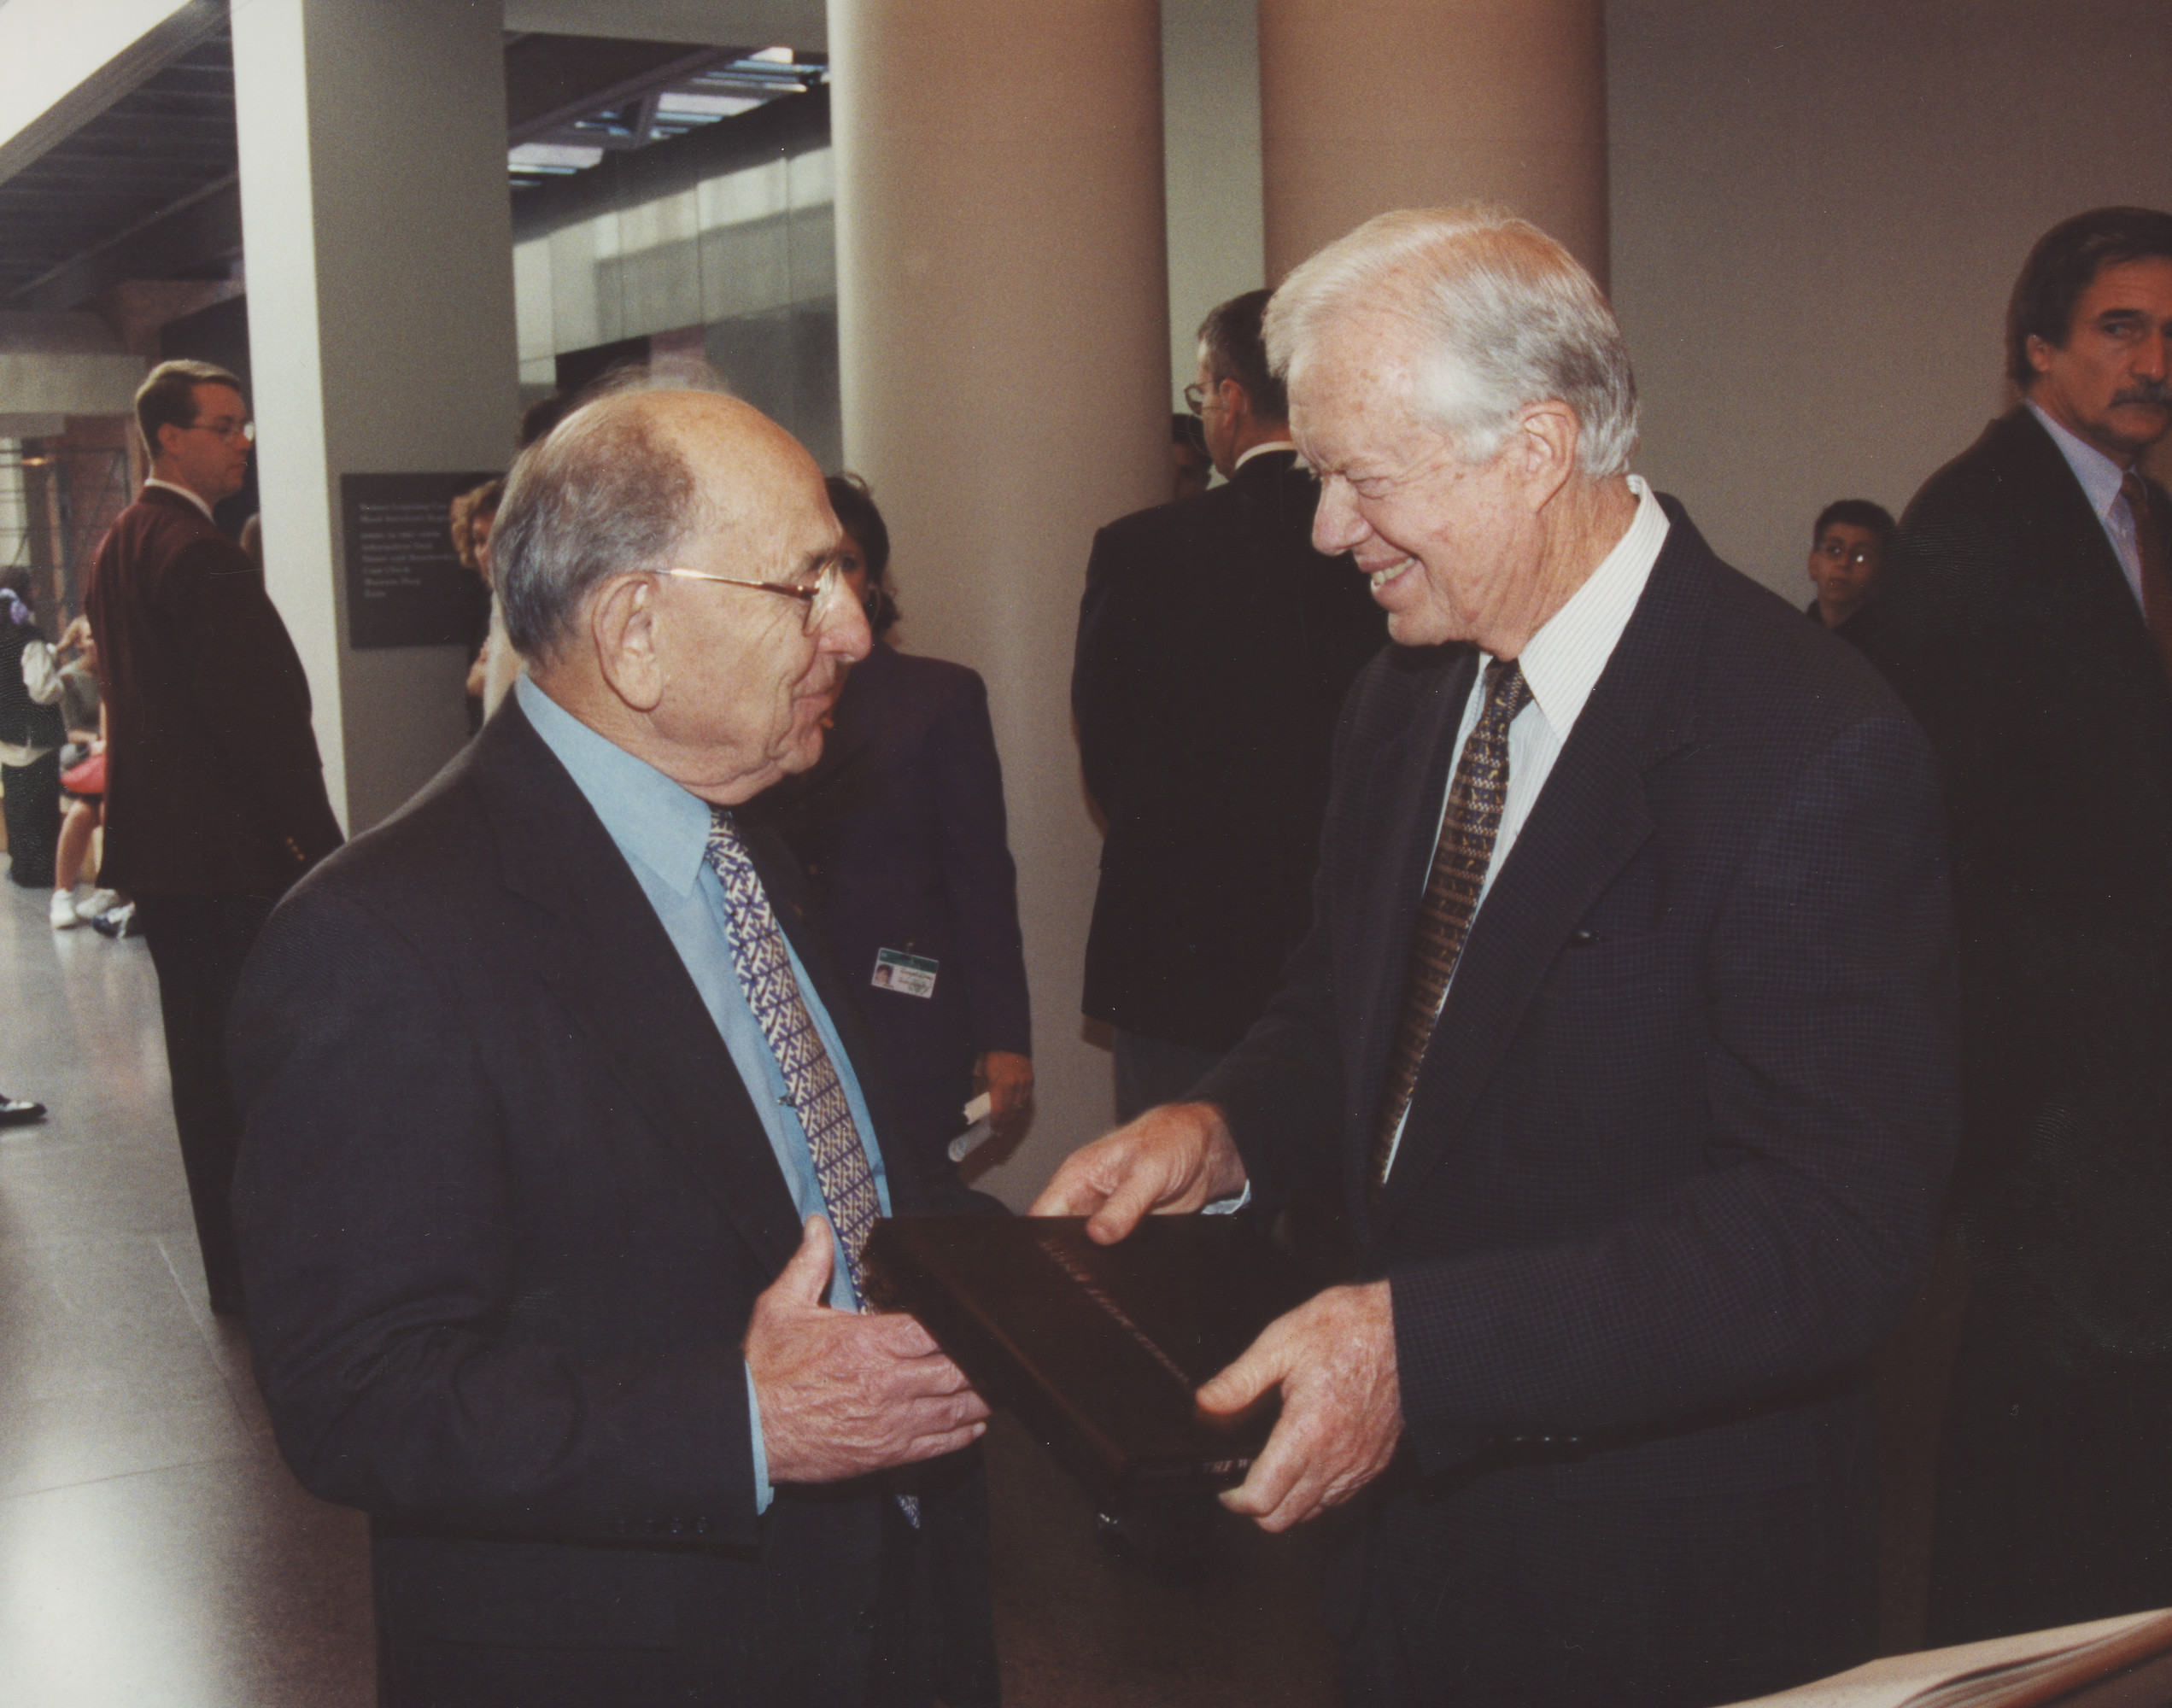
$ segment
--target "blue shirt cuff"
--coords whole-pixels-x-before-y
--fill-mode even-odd
[[[766,1512],[774,1498],[774,1489],[766,1472],[766,1453],[762,1428],[758,1396],[751,1366],[746,1366],[746,1383],[756,1512],[758,1517]]]

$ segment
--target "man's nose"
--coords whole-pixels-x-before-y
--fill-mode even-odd
[[[2163,382],[2172,371],[2172,325],[2158,327],[2155,333],[2139,341],[2132,371],[2138,377]]]
[[[837,652],[854,662],[867,657],[873,645],[872,632],[859,600],[847,596],[837,600],[834,609],[823,621],[818,643],[823,649]]]
[[[1313,526],[1313,542],[1314,548],[1326,555],[1335,556],[1353,549],[1368,532],[1358,513],[1351,488],[1338,477],[1329,477],[1324,483]]]

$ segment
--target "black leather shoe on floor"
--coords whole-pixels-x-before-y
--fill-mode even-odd
[[[0,1126],[11,1126],[32,1123],[43,1120],[48,1111],[44,1104],[32,1101],[14,1099],[0,1094]]]
[[[110,939],[138,938],[143,933],[132,902],[110,910],[90,920],[92,927],[100,936]]]

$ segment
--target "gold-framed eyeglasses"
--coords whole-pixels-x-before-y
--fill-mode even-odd
[[[763,591],[799,601],[802,606],[803,631],[812,634],[836,611],[845,585],[840,557],[827,559],[811,581],[781,582],[726,576],[676,566],[664,571],[668,576]]]

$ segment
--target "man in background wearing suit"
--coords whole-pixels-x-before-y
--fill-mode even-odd
[[[2008,372],[2023,401],[1923,486],[1905,513],[1887,577],[1885,623],[1870,652],[1916,712],[1939,752],[1952,816],[1966,1028],[1967,1147],[1958,1181],[1970,1287],[1942,1452],[1929,1633],[1944,1644],[2172,1603],[2172,579],[2167,578],[2169,500],[2134,465],[2172,424],[2172,213],[2114,207],[2070,218],[2039,241],[2014,288],[2007,328]]]
[[[131,893],[158,977],[175,1120],[213,1311],[235,1314],[244,1307],[228,1196],[240,1126],[224,1058],[225,1022],[240,969],[271,908],[285,888],[342,840],[324,786],[307,678],[282,620],[245,553],[213,524],[212,507],[242,488],[254,432],[237,379],[208,363],[170,360],[153,370],[138,393],[135,408],[153,471],[138,500],[118,517],[97,553],[85,597],[108,723],[108,781],[101,886]]]
[[[974,1463],[950,1456],[980,1434],[986,1409],[910,1317],[861,1315],[860,1250],[875,1215],[940,1202],[898,1145],[847,996],[805,921],[790,854],[730,810],[816,758],[846,664],[868,651],[868,626],[839,572],[840,528],[806,452],[752,408],[711,392],[647,389],[612,394],[574,413],[515,465],[492,538],[507,629],[530,672],[465,751],[403,810],[318,869],[272,915],[237,1000],[232,1042],[249,1120],[237,1185],[256,1372],[285,1456],[307,1488],[369,1512],[383,1702],[551,1708],[597,1704],[991,1705],[997,1697],[982,1492]]]
[[[1071,692],[1086,782],[1107,834],[1086,960],[1084,1013],[1114,1027],[1118,1115],[1126,1120],[1186,1091],[1256,1021],[1307,923],[1335,717],[1352,678],[1385,639],[1384,623],[1354,575],[1310,547],[1318,486],[1291,444],[1283,386],[1268,370],[1259,329],[1269,293],[1261,290],[1220,305],[1200,328],[1198,383],[1186,389],[1225,486],[1129,516],[1099,531],[1089,561]]]
[[[1870,1420],[1862,1367],[1925,1271],[1956,1126],[1952,942],[1933,756],[1897,700],[1853,651],[1717,559],[1679,506],[1627,472],[1637,412],[1626,351],[1598,288],[1559,245],[1523,221],[1485,208],[1386,214],[1306,262],[1278,291],[1266,327],[1299,446],[1324,482],[1314,541],[1355,555],[1396,642],[1361,675],[1338,728],[1312,928],[1265,1016],[1187,1103],[1158,1109],[1069,1158],[1035,1208],[1089,1216],[1097,1238],[1120,1238],[1146,1211],[1186,1212],[1244,1193],[1265,1214],[1326,1172],[1341,1180],[1360,1275],[1279,1320],[1199,1397],[1218,1412],[1280,1388],[1276,1430],[1229,1506],[1278,1530],[1358,1496],[1331,1575],[1327,1611],[1352,1704],[1703,1705],[1775,1689],[1866,1658],[1873,1580]]]

